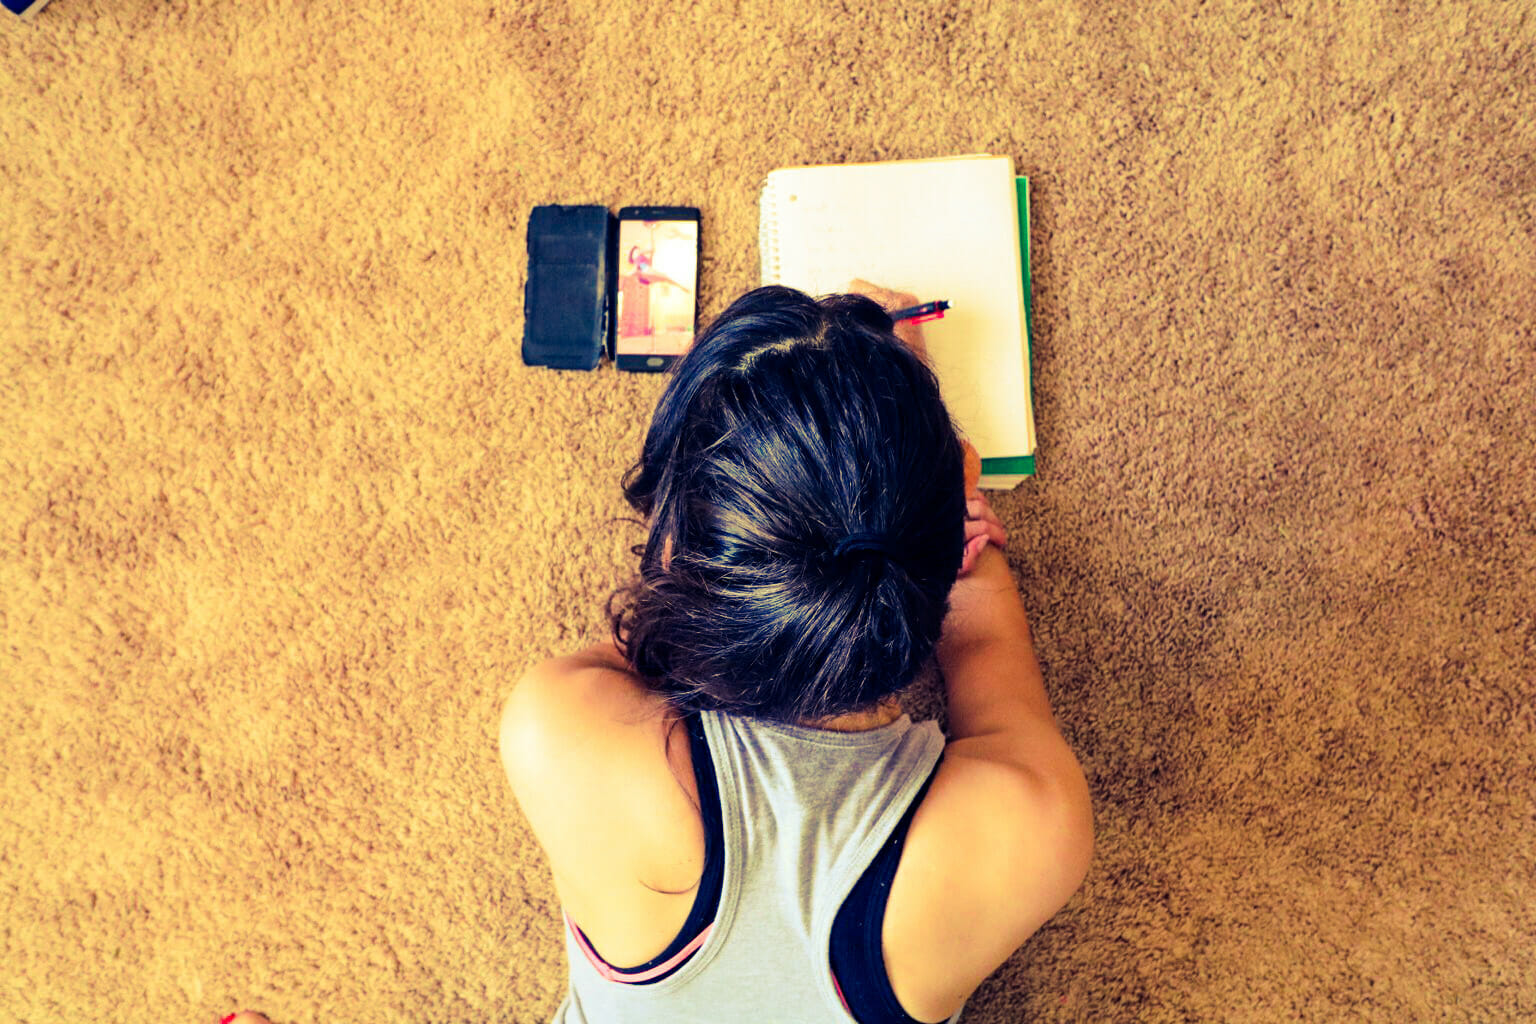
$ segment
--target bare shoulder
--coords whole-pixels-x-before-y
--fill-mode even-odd
[[[915,816],[892,887],[882,939],[889,973],[896,999],[919,1021],[943,1020],[954,1013],[977,987],[1067,903],[1085,878],[1092,853],[1092,827],[1086,787],[1047,781],[994,756],[987,743],[951,742],[928,794]]]
[[[507,700],[501,717],[499,743],[503,768],[521,810],[549,862],[563,907],[591,933],[606,933],[613,906],[622,906],[649,868],[655,823],[641,813],[675,797],[665,761],[657,754],[657,704],[612,648],[599,647],[545,661],[527,672]]]
[[[527,671],[514,688],[503,708],[500,731],[502,755],[510,773],[519,763],[533,762],[542,765],[583,757],[582,749],[613,750],[615,742],[635,734],[637,726],[655,718],[657,707],[638,678],[631,673],[621,654],[610,644],[599,644],[578,652],[548,659]]]

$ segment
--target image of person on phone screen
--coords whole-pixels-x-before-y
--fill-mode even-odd
[[[693,338],[694,284],[697,272],[697,228],[693,225],[657,222],[634,222],[634,234],[643,234],[640,238],[620,237],[625,262],[618,281],[618,327],[620,350],[632,354],[681,355]]]

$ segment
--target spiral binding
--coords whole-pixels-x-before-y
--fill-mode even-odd
[[[760,195],[760,230],[759,234],[761,285],[780,283],[782,271],[779,236],[778,190],[771,175],[764,180]]]

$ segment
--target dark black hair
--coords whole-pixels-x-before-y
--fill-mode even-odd
[[[702,708],[795,723],[870,709],[910,684],[934,651],[963,554],[965,510],[962,449],[931,369],[893,334],[890,317],[877,303],[858,295],[809,296],[795,289],[768,285],[738,298],[706,329],[677,364],[653,415],[639,461],[623,477],[625,499],[650,523],[637,578],[608,602],[615,641],[639,675],[681,715]],[[839,541],[853,534],[874,535],[873,543],[835,553]]]

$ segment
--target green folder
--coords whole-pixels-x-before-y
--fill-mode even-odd
[[[1030,198],[1028,177],[1018,176],[1016,182],[1024,305],[1025,309],[1026,378],[1028,387],[1033,387],[1032,354],[1032,295],[1030,261]],[[992,458],[982,459],[982,476],[1036,475],[1035,455]]]

